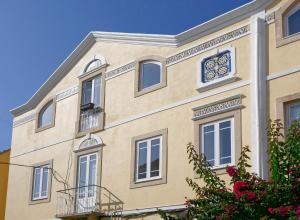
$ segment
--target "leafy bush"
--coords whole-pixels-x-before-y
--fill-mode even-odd
[[[270,180],[264,180],[255,174],[248,172],[250,165],[248,164],[250,151],[248,146],[243,147],[240,157],[236,166],[230,166],[226,168],[226,172],[231,178],[230,187],[227,187],[224,181],[214,172],[203,154],[198,154],[191,143],[187,144],[187,149],[189,161],[193,166],[195,173],[204,180],[205,185],[199,186],[194,179],[186,178],[187,183],[195,191],[196,195],[194,199],[186,199],[187,211],[185,217],[178,217],[173,213],[160,212],[161,217],[165,220],[175,220],[214,219],[218,220],[237,219],[300,219],[300,121],[295,121],[289,129],[285,138],[283,135],[283,126],[278,119],[273,122],[270,122],[268,130],[268,147],[270,171],[271,176]]]

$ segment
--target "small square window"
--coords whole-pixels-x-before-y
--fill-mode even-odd
[[[293,122],[293,121],[298,120],[300,119],[300,101],[296,102],[292,102],[294,103],[287,104],[286,112],[287,118],[287,126],[290,127]]]

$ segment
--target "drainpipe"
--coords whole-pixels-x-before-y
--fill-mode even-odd
[[[251,135],[252,157],[251,157],[253,164],[252,163],[253,172],[257,173],[261,177],[267,180],[268,176],[268,166],[267,143],[267,130],[266,132],[267,124],[267,94],[266,67],[267,69],[266,63],[267,59],[266,55],[266,32],[265,15],[265,11],[263,11],[251,17],[251,86]]]

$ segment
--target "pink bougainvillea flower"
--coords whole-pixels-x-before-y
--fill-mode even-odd
[[[226,169],[226,171],[230,177],[232,177],[239,174],[238,168],[237,170],[234,166],[228,166]]]
[[[234,181],[233,190],[235,193],[236,193],[240,191],[242,189],[248,187],[248,184],[246,182],[240,181],[236,181],[235,183]]]
[[[269,206],[268,211],[271,215],[272,214],[274,213],[274,209],[270,207]]]
[[[300,209],[297,209],[295,212],[295,213],[298,217],[300,214]]]
[[[283,206],[280,206],[279,209],[279,213],[281,216],[285,216],[287,214],[288,210],[288,208]]]

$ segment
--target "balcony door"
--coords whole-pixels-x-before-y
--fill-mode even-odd
[[[84,155],[79,157],[78,160],[78,175],[77,179],[78,181],[77,202],[77,212],[81,213],[85,212],[89,212],[94,210],[96,206],[97,190],[97,155],[98,154],[94,153],[92,154]]]

